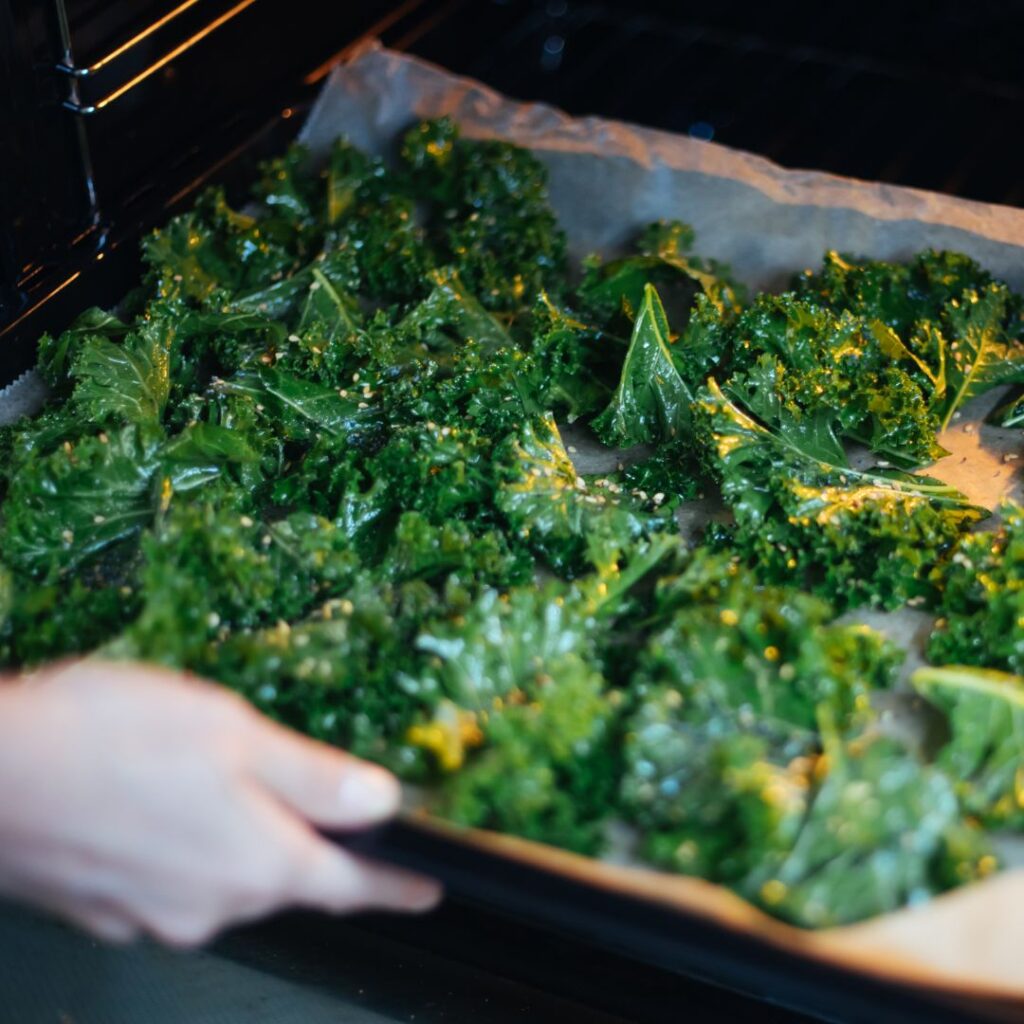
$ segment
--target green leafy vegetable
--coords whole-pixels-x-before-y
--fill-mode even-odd
[[[988,824],[1019,829],[1024,825],[1024,679],[998,672],[964,667],[920,668],[910,680],[917,690],[940,706],[947,714],[952,735],[939,754],[939,763],[955,781],[965,807]]]
[[[942,426],[946,427],[962,404],[969,399],[997,385],[1024,380],[1024,343],[1007,335],[1005,325],[1008,314],[1009,293],[1004,286],[991,285],[984,292],[966,291],[960,300],[952,300],[948,315],[952,330],[947,367],[948,390],[942,409]]]
[[[771,390],[747,391],[733,385],[735,392],[771,426],[763,425],[723,392],[712,379],[694,406],[697,428],[714,473],[735,516],[735,527],[722,538],[760,568],[763,578],[806,586],[841,604],[875,603],[886,607],[933,596],[928,574],[945,558],[963,530],[981,517],[957,491],[931,479],[884,469],[854,470],[835,436],[827,413],[799,418],[771,399]]]
[[[160,329],[159,322],[146,325],[138,334],[130,334],[119,344],[98,335],[90,336],[82,345],[74,361],[71,372],[76,381],[73,400],[88,418],[97,423],[159,423],[170,394],[170,358],[169,339]]]
[[[676,370],[668,347],[669,327],[660,299],[652,285],[646,285],[638,310],[630,344],[611,405],[594,422],[594,428],[604,442],[612,447],[626,447],[637,444],[669,441],[689,428],[689,410],[692,397]]]
[[[1024,674],[1024,510],[1014,504],[1002,509],[1002,524],[998,530],[968,534],[959,541],[950,559],[934,571],[933,580],[941,587],[942,597],[938,607],[940,618],[928,646],[929,659],[938,664],[973,665]]]
[[[853,922],[981,877],[998,867],[985,830],[1021,827],[1021,680],[984,670],[1024,671],[1024,513],[1011,506],[989,533],[969,532],[984,512],[919,468],[944,454],[936,435],[988,387],[1024,380],[1023,301],[966,256],[929,252],[892,264],[832,254],[785,293],[747,296],[725,267],[695,254],[693,230],[674,220],[647,225],[627,256],[586,259],[581,278],[572,274],[539,159],[505,142],[468,140],[445,118],[413,126],[388,162],[339,140],[319,163],[301,145],[262,165],[249,202],[235,210],[217,188],[143,242],[144,280],[111,314],[94,308],[39,346],[38,368],[51,393],[41,414],[0,429],[0,665],[15,671],[70,654],[145,659],[213,677],[283,723],[382,763],[417,785],[430,812],[599,857],[632,830],[636,854],[651,864],[721,882],[774,915],[811,928]],[[883,713],[906,652],[879,632],[835,617],[858,604],[894,609],[908,603],[938,612],[927,668],[912,681],[932,706],[935,744],[913,751],[895,742]]]
[[[960,811],[952,780],[937,768],[920,765],[893,742],[881,739],[843,743],[833,738],[826,744],[827,774],[814,794],[791,848],[780,857],[767,860],[743,882],[747,893],[774,913],[805,926],[820,927],[841,925],[919,902],[944,889],[939,870],[947,850],[947,837],[961,826]]]

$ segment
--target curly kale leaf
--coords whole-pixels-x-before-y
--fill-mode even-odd
[[[658,446],[652,454],[625,467],[618,475],[622,485],[631,493],[642,499],[649,495],[658,502],[666,497],[687,500],[697,498],[703,486],[703,476],[690,438],[686,437]]]
[[[703,572],[699,565],[691,565],[676,584],[663,585],[660,599],[663,606],[668,598],[676,607],[667,624],[650,635],[632,686],[671,685],[680,698],[679,716],[719,731],[739,728],[777,739],[783,747],[795,738],[797,752],[807,745],[807,736],[815,731],[820,706],[827,703],[835,721],[846,731],[866,714],[870,691],[891,685],[901,655],[879,635],[864,627],[827,625],[834,612],[826,602],[791,589],[758,586],[751,572],[740,571],[726,577],[726,585],[713,587],[714,600],[700,599],[692,588]]]
[[[472,341],[491,353],[512,345],[512,340],[505,328],[477,300],[464,284],[456,271],[446,268],[430,272],[427,276],[432,286],[429,294],[401,321],[398,330],[416,335],[427,348],[450,348],[453,340],[464,342]]]
[[[929,478],[882,468],[863,470],[852,468],[834,430],[831,416],[825,409],[808,416],[791,410],[770,386],[775,368],[770,361],[761,361],[743,378],[727,384],[728,394],[711,378],[695,404],[699,431],[706,444],[712,467],[721,478],[724,495],[740,516],[763,518],[776,499],[768,485],[773,478],[791,480],[808,487],[865,488],[875,492],[930,500],[951,506],[966,506],[966,498],[953,488]]]
[[[931,479],[887,470],[864,471],[851,468],[833,432],[829,415],[823,412],[812,418],[796,418],[781,406],[765,407],[763,397],[768,391],[742,393],[771,426],[764,426],[711,382],[695,404],[696,426],[736,522],[724,540],[759,568],[762,580],[803,584],[845,607],[866,602],[891,607],[908,600],[935,596],[928,575],[948,553],[962,531],[981,517],[956,490]]]
[[[783,491],[782,504],[786,517],[769,522],[762,531],[740,527],[735,536],[736,545],[759,567],[763,578],[796,581],[820,593],[844,608],[866,603],[890,609],[906,602],[933,602],[936,596],[931,581],[934,568],[947,558],[959,537],[981,517],[978,511],[970,508],[938,507],[925,497],[896,492],[887,487],[868,486],[849,489],[837,487],[812,488],[794,485]]]
[[[67,406],[54,403],[47,406],[34,418],[24,417],[14,423],[0,427],[0,442],[3,459],[0,469],[5,491],[10,480],[27,464],[50,455],[65,444],[73,444],[81,438],[96,431],[94,425],[81,422],[77,417],[69,416]]]
[[[88,561],[107,548],[136,536],[151,520],[157,504],[154,481],[161,435],[147,429],[126,427],[116,432],[84,438],[73,445],[68,443],[48,455],[28,461],[11,479],[0,537],[5,560],[13,568],[41,580],[51,580]]]
[[[998,530],[969,534],[960,540],[950,559],[934,570],[933,579],[942,592],[937,609],[940,618],[929,642],[927,657],[936,664],[973,665],[1024,674],[1024,509],[1010,504],[1002,509],[1003,522]]]
[[[965,401],[995,385],[1024,379],[1024,346],[1020,341],[1021,301],[975,262],[960,254],[928,250],[904,264],[856,260],[829,252],[821,274],[805,276],[799,283],[802,290],[837,311],[847,310],[859,316],[876,319],[893,331],[889,344],[912,359],[924,378],[933,384],[933,406],[944,429]]]
[[[276,523],[261,523],[230,500],[203,500],[192,502],[173,502],[167,515],[143,538],[141,578],[145,601],[138,617],[110,653],[202,670],[210,644],[233,629],[252,629],[278,620],[289,621],[302,616],[310,607],[344,591],[353,581],[359,562],[344,531],[328,521],[307,513],[297,513]]]
[[[527,582],[533,574],[533,559],[523,552],[511,550],[503,534],[495,529],[476,534],[463,522],[453,520],[434,526],[420,512],[408,511],[399,518],[391,545],[378,569],[385,577],[400,581],[416,579],[436,580],[454,573],[460,577],[495,586],[503,586]]]
[[[262,476],[259,468],[260,454],[251,444],[245,433],[212,423],[195,422],[166,442],[161,451],[163,466],[169,480],[172,493],[192,490],[222,475],[230,466],[239,470],[239,483],[245,486],[254,486]]]
[[[167,328],[171,333],[171,377],[177,393],[182,394],[202,387],[213,374],[229,374],[249,365],[263,365],[272,359],[286,334],[285,326],[261,313],[234,309],[197,311],[184,309],[178,302],[155,304],[154,316],[168,321]]]
[[[360,576],[346,592],[347,596],[327,601],[310,616],[290,624],[282,622],[260,629],[235,631],[210,647],[204,658],[207,673],[246,696],[260,710],[319,739],[342,746],[358,755],[382,762],[408,778],[423,775],[429,766],[422,751],[403,740],[413,720],[437,704],[438,695],[401,686],[401,672],[412,668],[418,658],[412,643],[419,619],[435,611],[441,602],[434,590],[421,581],[396,586]]]
[[[637,310],[631,342],[623,364],[617,388],[608,407],[594,422],[594,429],[603,442],[614,447],[627,447],[638,444],[668,442],[688,431],[692,395],[675,368],[669,349],[669,328],[664,309],[655,289],[647,284]]]
[[[966,291],[960,299],[951,301],[948,316],[951,331],[946,369],[948,384],[947,393],[940,410],[943,429],[949,424],[959,408],[969,399],[998,385],[1024,381],[1024,341],[1008,334],[1006,327],[1011,297],[1005,286],[991,285],[982,292]]]
[[[298,232],[315,236],[324,216],[325,192],[320,175],[315,173],[311,156],[307,148],[300,144],[292,144],[282,156],[264,162],[260,167],[260,176],[252,191],[253,197],[275,217],[288,223]]]
[[[426,275],[436,264],[423,230],[417,224],[414,201],[405,195],[391,194],[376,199],[367,197],[332,229],[332,244],[349,257],[352,265],[349,287],[351,291],[383,303],[403,303],[413,301],[423,296],[427,288]]]
[[[494,829],[591,855],[599,852],[603,844],[602,824],[609,816],[617,767],[615,718],[618,701],[607,689],[602,676],[574,654],[566,653],[545,664],[554,675],[531,702],[502,704],[481,717],[478,733],[469,740],[481,749],[471,754],[462,770],[447,780],[435,799],[435,809],[447,819],[466,825]],[[443,709],[430,723],[413,726],[410,737],[446,749],[442,736],[453,730]]]
[[[767,858],[790,849],[806,812],[812,758],[798,756],[783,764],[773,757],[764,738],[732,731],[721,735],[677,717],[678,694],[667,688],[650,696],[626,724],[625,766],[620,797],[626,815],[642,827],[641,853],[658,866],[728,884],[737,884]]]
[[[761,400],[781,404],[795,417],[828,417],[836,434],[861,442],[880,455],[907,467],[931,461],[944,453],[935,441],[939,421],[930,409],[931,394],[912,378],[904,359],[906,351],[891,330],[879,321],[866,321],[845,311],[836,314],[791,295],[760,296],[733,324],[733,351],[743,350],[744,366],[736,366],[735,379],[754,385],[753,363],[761,370],[756,387],[774,392]]]
[[[342,395],[338,389],[306,380],[268,366],[241,372],[228,379],[216,381],[213,386],[216,391],[225,395],[245,396],[255,402],[257,410],[274,422],[277,428],[285,437],[306,440],[324,433],[358,446],[366,443],[380,432],[380,412],[358,393]]]
[[[491,441],[474,430],[428,422],[396,428],[387,443],[368,463],[368,475],[381,489],[381,499],[387,501],[393,509],[420,511],[433,525],[440,525],[453,517],[470,520],[482,515],[489,505],[495,488]]]
[[[631,550],[628,562],[606,566],[602,574],[588,576],[574,585],[555,580],[543,585],[524,584],[503,592],[488,586],[441,617],[426,618],[415,645],[425,656],[415,681],[406,681],[414,690],[441,694],[464,710],[478,713],[504,701],[541,700],[562,685],[556,665],[569,655],[598,668],[599,648],[633,609],[632,593],[657,566],[664,565],[677,548],[672,537],[663,537]]]
[[[401,149],[402,161],[421,194],[435,203],[432,226],[441,255],[440,263],[453,265],[468,288],[488,310],[510,310],[532,300],[542,291],[557,295],[563,288],[565,268],[565,238],[549,205],[546,170],[531,152],[502,141],[461,139],[455,125],[447,117],[419,124],[405,136]]]
[[[798,289],[836,312],[847,310],[855,315],[881,321],[903,338],[909,338],[922,322],[939,322],[950,300],[957,299],[968,289],[982,291],[993,283],[992,276],[969,257],[955,252],[924,250],[905,263],[865,260],[831,251],[826,253],[822,270],[817,274],[807,272],[796,281]]]
[[[606,324],[614,321],[621,311],[627,319],[634,320],[643,302],[646,289],[655,285],[662,291],[674,314],[682,318],[697,298],[703,297],[719,312],[728,315],[739,310],[742,290],[731,277],[727,268],[713,261],[708,263],[688,253],[695,235],[689,226],[677,221],[662,221],[649,225],[637,239],[638,254],[605,263],[594,257],[585,264],[585,276],[578,293],[585,309]]]
[[[431,656],[423,665],[414,687],[440,693],[461,707],[484,712],[496,698],[504,699],[518,693],[518,699],[533,699],[557,677],[551,664],[569,654],[586,659],[593,646],[595,623],[590,603],[560,583],[553,583],[543,588],[516,588],[504,594],[493,589],[485,589],[470,607],[449,618],[426,623],[416,640],[416,649]]]
[[[964,826],[953,782],[938,768],[919,764],[900,746],[886,739],[841,741],[834,737],[826,745],[825,776],[813,797],[792,848],[779,856],[766,858],[742,883],[739,890],[776,915],[806,927],[826,927],[847,924],[924,900],[945,888],[937,873],[947,850],[947,835]]]
[[[534,419],[500,445],[496,457],[500,477],[494,503],[506,518],[513,533],[538,552],[555,569],[571,576],[589,561],[594,568],[617,559],[618,554],[642,538],[671,526],[667,511],[647,511],[619,488],[591,486],[577,473],[565,449],[553,419]]]
[[[531,311],[528,359],[517,369],[521,391],[530,397],[531,403],[537,410],[564,414],[569,423],[580,417],[597,411],[608,392],[601,373],[608,359],[610,349],[616,352],[617,346],[600,331],[576,318],[570,311],[555,304],[547,294],[542,292]]]
[[[213,188],[201,197],[194,210],[178,216],[143,240],[143,257],[150,269],[150,276],[158,296],[164,300],[180,298],[192,304],[216,308],[219,301],[234,294],[264,287],[298,267],[300,258],[289,248],[288,239],[275,238],[271,225],[253,216],[235,211],[229,206],[221,189]]]
[[[649,636],[629,685],[638,705],[626,725],[626,765],[622,780],[621,805],[624,813],[644,830],[644,851],[650,859],[673,869],[739,885],[762,863],[789,852],[807,813],[815,761],[821,751],[817,723],[824,713],[847,734],[873,721],[867,700],[874,689],[891,686],[902,655],[878,634],[861,627],[830,624],[830,606],[799,591],[757,586],[752,574],[720,555],[701,553],[678,576],[660,579],[654,602],[661,626]]]
[[[56,338],[46,333],[39,339],[37,364],[37,370],[50,387],[60,394],[64,394],[71,386],[71,369],[83,345],[90,340],[111,341],[122,338],[129,331],[129,326],[109,312],[93,307],[78,316],[73,323]]]
[[[989,827],[1024,828],[1024,679],[995,671],[956,666],[918,669],[911,678],[912,686],[946,712],[951,737],[938,754],[938,763],[954,779],[964,807]]]
[[[680,337],[675,341],[670,350],[676,370],[694,395],[711,375],[724,380],[730,371],[733,358],[733,343],[743,340],[734,338],[732,330],[732,317],[725,314],[710,300],[704,295],[698,295]]]
[[[111,639],[127,625],[138,611],[139,597],[129,565],[112,567],[121,578],[112,582],[103,578],[102,569],[89,577],[78,577],[53,583],[36,583],[24,578],[12,581],[6,618],[2,613],[2,600],[0,607],[0,663],[19,667],[32,666],[64,656],[88,653]]]
[[[72,400],[90,421],[98,423],[115,423],[156,424],[160,422],[170,394],[170,335],[162,321],[149,321],[140,330],[131,332],[118,344],[101,335],[90,335],[80,346],[72,364],[71,374],[75,381]]]

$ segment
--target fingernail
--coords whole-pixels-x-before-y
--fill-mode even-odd
[[[382,769],[371,766],[362,766],[355,770],[350,770],[343,776],[339,789],[339,800],[346,817],[355,822],[372,821],[388,817],[396,811],[400,802],[400,789],[395,777]]]

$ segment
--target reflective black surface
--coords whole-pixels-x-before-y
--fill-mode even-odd
[[[1024,4],[862,0],[855,4],[830,5],[797,0],[761,5],[628,0],[384,0],[326,8],[312,0],[204,0],[131,46],[134,37],[182,5],[174,0],[98,3],[93,0],[0,0],[0,310],[0,333],[60,288],[100,252],[134,240],[140,229],[166,218],[189,185],[210,175],[276,113],[310,99],[325,61],[370,29],[389,44],[474,76],[515,97],[548,101],[570,111],[626,119],[759,152],[788,166],[810,167],[1011,204],[1024,203],[1024,179],[1017,167],[1017,127],[1024,122],[1024,66],[1016,54],[1024,29]],[[15,348],[0,334],[0,377],[29,364],[37,323],[18,325]],[[54,327],[89,299],[65,297],[58,313],[38,323]],[[57,69],[62,63],[90,73],[77,79]],[[180,56],[147,75],[167,54],[184,45]],[[240,7],[245,7],[215,29],[201,34]]]
[[[293,915],[230,933],[205,952],[176,952],[145,944],[122,949],[107,947],[50,919],[0,905],[0,1021],[21,1024],[328,1024],[382,1024],[388,1022],[502,1024],[625,1024],[629,1022],[714,1024],[754,1021],[764,1024],[801,1024],[808,1019],[664,972],[644,967],[451,904],[423,919],[367,918],[356,921],[333,920],[315,915]]]

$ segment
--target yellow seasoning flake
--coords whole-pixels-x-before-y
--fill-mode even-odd
[[[430,722],[411,726],[407,732],[406,737],[409,743],[434,754],[441,769],[447,772],[457,771],[463,764],[467,750],[481,745],[484,738],[474,713],[461,708],[449,701],[443,701],[438,707],[434,719]]]
[[[766,660],[770,662],[774,662],[778,660],[780,656],[779,648],[773,645],[769,645],[764,649],[763,653]]]
[[[164,477],[161,484],[160,499],[159,505],[161,513],[168,510],[173,494],[173,487],[169,477]]]
[[[787,887],[784,883],[777,879],[772,879],[763,884],[760,891],[760,895],[763,902],[769,906],[776,906],[784,899],[788,891]]]

